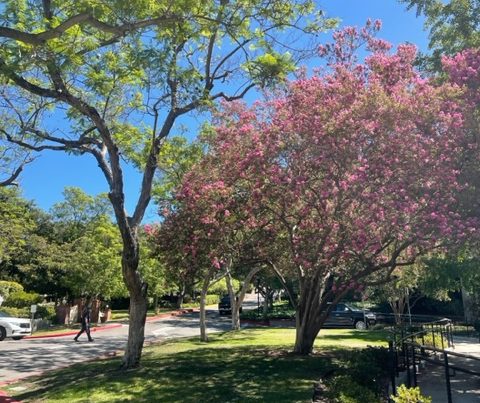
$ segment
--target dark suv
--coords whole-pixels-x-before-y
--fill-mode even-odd
[[[218,308],[219,312],[220,315],[227,314],[231,314],[232,311],[231,306],[231,302],[230,297],[231,296],[227,295],[223,297],[222,297],[218,304]],[[240,307],[240,314],[242,311],[242,307]]]
[[[339,303],[332,309],[323,326],[326,327],[352,327],[359,330],[364,330],[370,326],[375,325],[376,321],[376,316],[374,313],[354,308],[344,303]]]

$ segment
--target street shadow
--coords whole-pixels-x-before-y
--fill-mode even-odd
[[[69,366],[74,362],[97,358],[101,356],[112,354],[119,349],[123,349],[125,344],[125,340],[109,340],[95,341],[91,343],[85,339],[78,342],[73,341],[73,335],[71,344],[66,343],[65,338],[57,340],[51,339],[39,339],[32,343],[36,345],[29,347],[22,346],[22,341],[18,341],[18,351],[0,351],[0,360],[3,368],[20,373],[32,373],[32,364],[33,362],[35,371],[42,372],[57,367],[62,367]],[[30,339],[29,344],[31,345],[32,341]]]

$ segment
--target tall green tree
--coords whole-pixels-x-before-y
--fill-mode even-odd
[[[162,144],[179,118],[195,110],[205,110],[217,100],[232,100],[241,98],[256,85],[269,86],[284,78],[295,67],[295,61],[307,53],[295,51],[295,34],[314,33],[333,23],[314,13],[314,1],[247,0],[167,1],[139,0],[5,0],[0,9],[0,73],[3,97],[14,123],[1,131],[3,137],[14,144],[38,152],[48,149],[75,154],[90,154],[96,161],[108,185],[110,199],[122,240],[122,273],[130,298],[130,323],[128,340],[123,361],[124,369],[139,366],[143,345],[147,303],[147,286],[138,269],[140,256],[138,231],[152,194],[152,185]],[[126,211],[123,166],[122,161],[134,163],[143,176],[133,212]],[[285,40],[291,53],[281,44]]]
[[[31,213],[32,205],[20,196],[18,188],[4,188],[0,187],[0,277],[7,277],[6,268],[16,257],[26,245],[32,234],[36,226]]]
[[[469,185],[464,187],[461,200],[463,212],[467,215],[478,215],[478,202],[480,198],[480,161],[478,157],[479,131],[480,124],[478,102],[478,50],[480,46],[480,0],[400,0],[410,8],[416,8],[418,15],[422,14],[426,16],[426,28],[430,30],[430,43],[431,55],[423,55],[421,59],[427,69],[439,72],[442,67],[442,56],[447,55],[453,57],[445,63],[450,65],[450,75],[454,77],[456,82],[472,101],[469,113],[465,114],[466,125],[469,129],[470,143],[477,145],[473,147],[465,147],[460,151],[465,155],[462,173],[462,182]],[[469,242],[460,251],[450,253],[448,257],[440,256],[433,260],[435,269],[429,273],[436,273],[437,279],[430,277],[427,282],[433,286],[439,285],[439,296],[447,297],[448,291],[457,290],[461,283],[465,311],[471,310],[467,301],[471,299],[480,301],[480,295],[476,287],[469,288],[469,284],[476,284],[476,272],[466,269],[472,266],[476,268],[478,260],[478,246],[473,242]],[[470,61],[468,66],[462,65],[462,59]],[[453,65],[458,65],[457,72],[451,70]],[[476,317],[480,317],[480,309],[476,308]],[[459,278],[464,278],[460,283]]]
[[[399,0],[403,3],[406,3],[408,9],[415,8],[418,16],[422,14],[426,16],[425,27],[430,30],[429,40],[430,38],[429,46],[432,52],[432,55],[423,55],[422,60],[426,65],[427,68],[439,71],[441,67],[441,61],[442,55],[453,55],[466,48],[478,48],[480,45],[480,0]]]
[[[53,229],[51,236],[51,244],[56,244],[63,252],[56,257],[55,262],[64,271],[63,284],[73,296],[77,296],[86,294],[108,298],[127,295],[120,272],[121,262],[121,238],[117,226],[111,220],[111,207],[106,194],[90,196],[78,187],[66,187],[63,193],[64,200],[54,205],[51,210]]]

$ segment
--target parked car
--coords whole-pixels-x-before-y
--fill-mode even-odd
[[[19,340],[26,336],[31,335],[31,327],[30,320],[28,319],[12,317],[12,316],[0,310],[0,341],[3,341],[6,337],[11,338],[15,340]]]
[[[230,296],[229,295],[225,295],[227,296],[222,297],[218,304],[218,308],[220,316],[221,315],[226,314],[230,314],[232,313]],[[240,313],[242,313],[242,307],[240,307]]]
[[[332,308],[323,326],[326,327],[352,327],[359,330],[364,330],[370,326],[375,325],[376,321],[376,314],[369,311],[365,311],[354,308],[344,303],[340,303]]]

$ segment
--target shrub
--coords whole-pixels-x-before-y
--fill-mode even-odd
[[[213,295],[206,295],[206,305],[209,305],[218,304],[218,303],[220,299],[218,295],[211,294]],[[200,299],[197,300],[200,301]]]
[[[22,318],[30,318],[31,314],[29,308],[19,308],[2,306],[0,309],[1,311],[6,313],[12,316]]]
[[[242,314],[241,318],[244,319],[295,319],[295,310],[290,306],[288,301],[278,303],[274,303],[273,309],[268,311],[266,315],[264,315],[263,310],[263,305],[260,306],[260,314],[257,309],[246,311]]]
[[[7,299],[10,294],[10,293],[23,291],[23,286],[20,284],[16,282],[10,281],[0,281],[0,295],[4,297],[4,299]]]
[[[372,403],[380,403],[381,401],[375,394],[374,392],[367,387],[361,385],[355,381],[352,376],[344,375],[333,378],[329,385],[329,390],[328,394],[331,401],[338,403],[363,403],[367,402]]]
[[[37,305],[37,311],[34,316],[35,319],[41,319],[54,321],[56,318],[55,308],[54,305],[51,304],[47,305]],[[11,307],[1,306],[0,310],[12,316],[22,318],[31,318],[30,306],[21,308],[15,307]]]
[[[416,340],[417,343],[432,347],[441,348],[442,346],[442,340],[444,346],[447,347],[448,343],[447,339],[438,333],[434,333],[434,334],[428,332],[422,337],[417,337]]]
[[[38,305],[37,307],[37,311],[35,314],[35,318],[41,318],[45,320],[56,321],[56,313],[54,304],[46,304],[44,305]]]
[[[207,294],[206,297],[206,305],[213,305],[218,303],[220,299],[219,295]],[[199,296],[192,302],[185,303],[182,305],[186,308],[191,307],[198,307],[200,303],[200,296]]]
[[[392,400],[396,403],[432,403],[432,398],[423,396],[422,397],[421,392],[419,387],[412,388],[408,388],[404,385],[401,385],[397,390],[397,396],[391,396]]]
[[[386,379],[388,378],[390,368],[389,353],[387,348],[383,347],[374,347],[368,346],[367,348],[349,354],[346,364],[346,371],[358,384],[367,388],[377,393],[381,393],[383,387]]]
[[[36,293],[30,293],[23,291],[17,291],[10,294],[4,303],[5,306],[11,307],[22,308],[26,307],[30,308],[30,305],[37,304],[43,300],[42,296]]]

